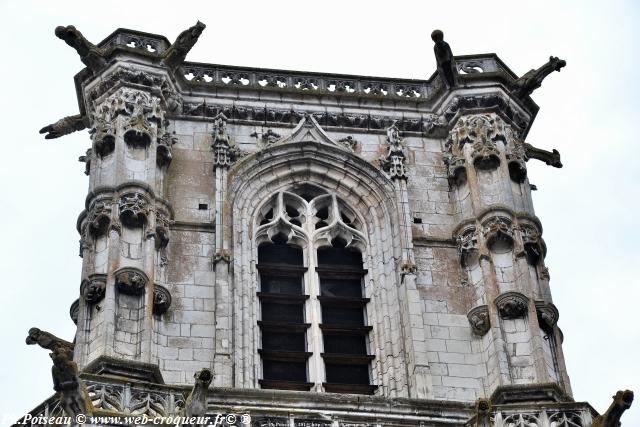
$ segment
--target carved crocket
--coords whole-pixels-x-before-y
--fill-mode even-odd
[[[104,58],[104,50],[89,42],[74,26],[70,25],[65,27],[61,26],[56,27],[55,31],[55,35],[66,42],[70,46],[76,50],[79,55],[82,62],[94,73],[99,71],[106,65],[106,61]]]
[[[184,31],[178,36],[176,40],[165,52],[163,62],[169,67],[174,68],[181,64],[185,59],[187,54],[193,47],[206,26],[202,22],[198,21],[195,25]]]
[[[56,122],[43,127],[39,132],[41,134],[46,134],[44,139],[53,139],[87,128],[89,124],[88,122],[88,118],[79,114],[77,115],[64,117]]]
[[[78,370],[77,365],[73,360],[72,353],[65,348],[59,346],[49,355],[53,361],[52,371],[53,387],[56,392],[60,393],[59,399],[65,411],[69,416],[74,417],[80,414],[86,415],[91,413],[91,408],[90,401],[84,391],[81,381],[78,376]]]
[[[49,332],[43,331],[37,328],[32,328],[28,330],[28,335],[25,341],[27,345],[34,345],[36,344],[43,348],[50,350],[54,352],[59,349],[63,349],[73,355],[74,348],[74,344],[59,338]]]
[[[628,389],[624,391],[618,391],[614,397],[613,395],[613,401],[605,413],[595,419],[591,426],[592,427],[621,427],[620,419],[623,413],[630,408],[634,398],[634,393]]]
[[[559,71],[566,65],[566,61],[562,60],[557,57],[551,56],[548,62],[536,70],[532,69],[513,83],[513,94],[518,97],[522,98],[531,94],[535,90],[541,86],[542,82],[548,75],[554,71]]]
[[[185,406],[185,416],[189,417],[196,416],[201,416],[205,414],[207,409],[206,400],[208,388],[213,378],[213,373],[208,368],[203,368],[194,375],[195,381],[193,388],[186,401]]]
[[[448,88],[456,86],[458,78],[458,74],[454,58],[450,47],[448,43],[443,40],[443,32],[439,30],[434,30],[431,35],[432,40],[435,42],[434,49],[437,65],[437,69],[438,73]]]

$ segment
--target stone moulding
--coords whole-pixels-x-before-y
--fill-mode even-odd
[[[144,294],[148,280],[147,275],[141,270],[131,267],[126,267],[116,271],[115,278],[116,287],[121,293],[129,295],[140,295]]]
[[[80,294],[88,304],[93,304],[97,303],[103,299],[105,295],[107,274],[92,274],[86,279],[82,281],[80,288]]]
[[[486,305],[482,305],[476,307],[472,309],[468,312],[467,317],[474,333],[477,335],[481,336],[485,335],[489,331],[491,326],[490,321],[488,306]]]
[[[169,290],[162,286],[155,283],[153,293],[153,313],[157,315],[161,315],[165,313],[169,308],[171,306],[172,298]]]
[[[500,316],[504,319],[511,319],[522,318],[526,316],[528,309],[528,303],[529,299],[521,293],[512,291],[500,294],[495,300],[495,303],[498,309]]]
[[[536,310],[539,326],[546,332],[552,332],[557,323],[559,316],[559,312],[557,308],[554,304],[550,302],[540,301],[535,301]]]

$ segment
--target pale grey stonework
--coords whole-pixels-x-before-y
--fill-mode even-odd
[[[457,85],[448,88],[437,73],[424,82],[184,63],[176,67],[158,59],[170,44],[161,36],[120,29],[97,46],[108,60],[104,66],[84,70],[75,76],[81,111],[91,129],[93,146],[87,156],[90,168],[86,209],[79,217],[83,284],[96,274],[105,277],[104,297],[96,301],[82,294],[79,300],[74,357],[95,408],[135,414],[138,393],[158,401],[158,414],[179,413],[196,372],[206,367],[215,373],[208,401],[211,410],[246,410],[265,425],[304,425],[305,418],[326,425],[485,425],[483,415],[499,426],[590,426],[595,412],[587,403],[574,403],[562,351],[562,334],[556,325],[558,309],[552,304],[541,221],[535,216],[525,162],[534,157],[560,167],[559,154],[537,149],[523,142],[539,108],[526,94],[517,93],[517,77],[494,54],[456,57]],[[365,270],[366,324],[372,326],[368,341],[374,397],[325,394],[320,332],[316,323],[308,330],[310,392],[260,390],[261,369],[257,259],[257,245],[281,230],[307,253],[339,236],[362,252]],[[320,187],[357,218],[358,231],[338,222],[326,231],[304,233],[283,220],[274,225],[259,225],[260,210],[280,194],[305,183]],[[308,317],[316,316],[320,302],[313,296],[305,303]],[[34,411],[55,411],[57,399],[52,398]],[[316,272],[309,269],[304,279],[308,286],[317,286]],[[141,371],[125,381],[127,365]],[[476,402],[491,398],[484,412]]]

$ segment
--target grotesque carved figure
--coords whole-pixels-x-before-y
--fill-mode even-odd
[[[25,341],[27,345],[34,345],[36,344],[43,348],[53,351],[62,348],[69,352],[73,355],[74,348],[74,344],[61,339],[50,333],[34,327],[34,328],[29,329],[27,337]]]
[[[206,26],[203,22],[198,21],[195,25],[184,31],[178,36],[176,40],[166,51],[163,59],[164,63],[170,67],[174,68],[181,64],[185,59],[187,54],[193,47]]]
[[[440,30],[434,30],[431,35],[432,40],[435,42],[434,47],[434,51],[436,59],[438,73],[447,87],[447,88],[451,88],[457,85],[458,74],[454,58],[450,47],[448,43],[443,40],[443,32]]]
[[[614,397],[613,395],[613,402],[604,414],[595,419],[591,427],[620,427],[621,425],[620,418],[625,411],[631,407],[634,397],[634,393],[628,389],[624,391],[618,391]]]
[[[406,179],[407,176],[405,168],[406,154],[402,139],[395,121],[390,127],[386,129],[388,148],[388,152],[384,157],[379,160],[383,170],[389,174],[393,178]]]
[[[39,132],[41,134],[46,134],[44,139],[53,139],[87,128],[89,125],[87,118],[79,114],[76,115],[64,117],[56,122],[43,127]]]
[[[80,379],[78,377],[78,371],[77,364],[73,361],[73,357],[71,352],[64,348],[56,348],[50,355],[53,361],[52,374],[54,390],[60,393],[60,401],[65,411],[69,416],[74,417],[80,414],[86,414],[90,413],[90,409],[88,401],[82,388]]]
[[[76,50],[79,55],[82,62],[94,72],[100,71],[106,64],[103,50],[99,48],[90,42],[73,26],[70,25],[65,27],[61,26],[56,27],[55,31],[55,35],[66,42],[70,46]]]
[[[548,62],[539,68],[537,69],[532,69],[513,83],[513,93],[518,97],[522,98],[531,94],[535,90],[541,86],[542,82],[548,75],[554,71],[559,71],[566,65],[566,61],[561,60],[557,57],[551,56]]]
[[[210,384],[213,378],[213,374],[209,369],[203,368],[194,375],[195,381],[193,388],[186,401],[185,406],[185,416],[189,417],[196,416],[201,416],[205,414],[207,409],[206,403],[207,391]]]

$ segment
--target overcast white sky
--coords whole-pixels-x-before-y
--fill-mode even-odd
[[[543,222],[554,301],[560,311],[559,325],[565,334],[564,350],[576,400],[586,400],[603,413],[616,390],[630,388],[640,393],[640,285],[637,271],[640,261],[638,214],[640,173],[637,131],[640,108],[639,83],[640,3],[632,1],[466,1],[414,2],[405,1],[367,2],[329,1],[306,3],[296,1],[228,2],[105,1],[49,2],[0,0],[2,54],[0,120],[2,132],[2,165],[0,169],[0,275],[3,293],[0,315],[3,349],[0,355],[0,422],[6,414],[15,419],[53,393],[47,351],[23,344],[28,329],[34,325],[72,341],[75,328],[67,312],[78,295],[81,263],[75,222],[84,205],[88,181],[77,158],[91,145],[86,130],[55,141],[45,141],[37,132],[42,126],[78,111],[72,76],[83,67],[75,52],[53,35],[54,26],[73,24],[96,44],[119,26],[160,34],[173,41],[179,32],[200,20],[208,26],[188,58],[192,61],[275,68],[425,79],[435,70],[430,31],[441,28],[455,55],[494,52],[518,75],[543,64],[552,54],[568,61],[565,69],[550,76],[533,96],[541,109],[526,142],[545,149],[558,148],[565,168],[557,170],[535,161],[528,162],[530,180],[540,189],[533,194],[536,212]],[[624,426],[640,425],[640,400],[622,417]]]

